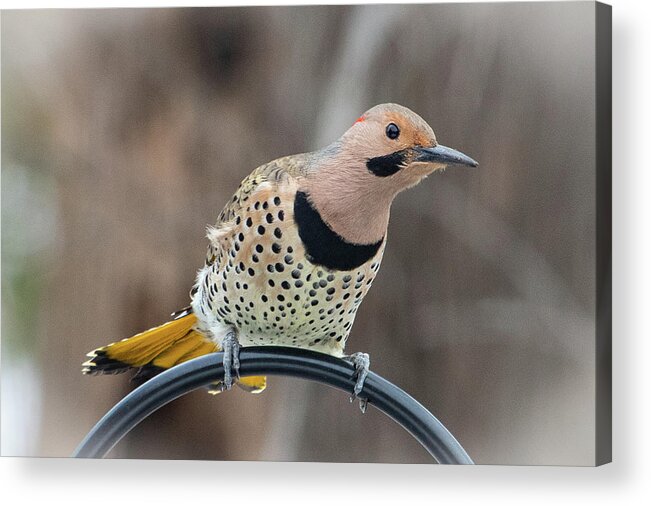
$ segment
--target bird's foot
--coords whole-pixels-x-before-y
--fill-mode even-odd
[[[343,357],[343,359],[353,364],[355,368],[355,372],[353,377],[356,381],[350,400],[352,403],[355,399],[359,398],[359,406],[362,413],[365,413],[367,406],[368,400],[364,398],[359,397],[362,391],[366,377],[367,377],[370,367],[370,356],[366,353],[358,352],[351,355]]]
[[[231,389],[235,379],[239,379],[239,373],[240,363],[239,358],[240,348],[240,344],[234,331],[229,331],[224,338],[222,343],[223,353],[223,362],[224,372],[223,389],[227,390]]]

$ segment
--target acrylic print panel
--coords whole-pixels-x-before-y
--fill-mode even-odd
[[[218,331],[233,327],[245,350],[251,344],[287,344],[333,354],[368,352],[371,370],[412,395],[444,424],[477,464],[592,465],[610,460],[610,8],[589,2],[16,11],[2,12],[2,455],[69,456],[97,421],[140,382],[128,381],[137,368],[152,374],[189,356],[170,346],[181,338],[199,355],[225,345]],[[201,388],[168,404],[136,426],[107,456],[117,458],[429,463],[434,461],[418,442],[371,403],[365,415],[340,391],[315,382],[270,375],[265,392],[253,394],[237,387],[213,397]],[[189,292],[206,260],[206,226],[218,222],[208,259],[220,276],[231,252],[248,255],[247,265],[232,264],[227,289],[209,281],[194,294],[193,314],[175,322],[178,336],[162,335],[137,350],[105,352],[104,365],[137,367],[123,375],[83,376],[80,369],[86,352],[167,322],[170,313],[190,304]],[[276,195],[283,201],[268,226],[264,255],[294,243],[293,258],[270,264],[274,273],[252,265],[257,230],[225,229],[266,218],[250,194],[272,206]],[[344,298],[343,283],[363,284],[373,276],[373,285],[358,308],[330,323],[331,296]],[[318,154],[292,158],[232,195],[254,168],[282,156],[321,150]],[[306,283],[305,300],[280,309],[283,281]],[[478,161],[478,168],[452,162],[447,145]],[[275,315],[263,299],[269,279],[277,283]],[[313,271],[292,277],[291,261]],[[401,104],[417,115],[392,106],[363,112],[383,103]],[[367,278],[343,281],[348,269]],[[337,338],[351,330],[344,351]],[[282,239],[270,237],[282,221]],[[388,205],[396,191],[386,231]]]

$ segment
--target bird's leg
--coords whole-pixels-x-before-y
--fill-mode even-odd
[[[232,386],[234,381],[232,376],[234,375],[236,379],[239,379],[239,373],[240,363],[239,358],[240,348],[240,344],[237,338],[236,332],[230,329],[222,341],[223,355],[224,379],[223,383],[226,390],[229,390]]]
[[[353,364],[355,368],[355,372],[353,378],[357,380],[351,396],[350,401],[353,402],[360,394],[363,388],[365,380],[368,374],[370,367],[370,358],[367,353],[357,352],[351,355],[342,357],[343,359]],[[365,413],[368,401],[367,399],[359,398],[360,403],[359,404],[361,412]]]

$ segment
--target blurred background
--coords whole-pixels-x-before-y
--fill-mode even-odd
[[[395,200],[382,270],[357,316],[347,349],[371,353],[372,369],[408,391],[443,421],[478,464],[588,464],[594,463],[595,415],[594,4],[584,2],[454,5],[11,11],[2,12],[2,455],[68,456],[97,420],[134,386],[128,376],[82,377],[79,366],[89,350],[167,321],[170,312],[188,304],[188,293],[206,252],[205,232],[243,177],[259,164],[284,155],[316,149],[336,139],[366,110],[381,101],[409,106],[431,124],[441,143],[459,149],[481,162],[479,170],[456,169],[437,174]],[[340,392],[296,379],[270,378],[269,389],[257,397],[236,389],[215,398],[199,391],[173,402],[140,425],[109,454],[113,457],[128,458],[426,463],[430,456],[402,429],[372,407],[364,416]]]

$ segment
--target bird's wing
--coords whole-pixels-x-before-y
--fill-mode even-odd
[[[288,156],[272,161],[257,168],[242,181],[233,196],[222,210],[214,227],[210,227],[209,234],[210,244],[207,251],[206,264],[211,265],[219,255],[219,238],[228,233],[235,223],[236,219],[263,185],[265,189],[274,189],[279,185],[286,183],[293,179],[304,175],[307,169],[308,153]]]

